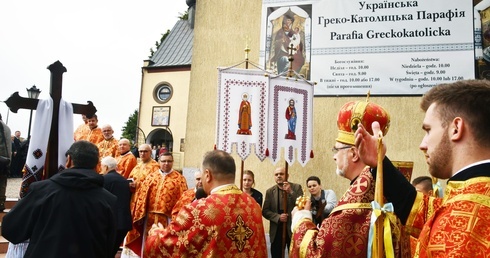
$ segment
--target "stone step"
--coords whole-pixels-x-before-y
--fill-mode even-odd
[[[2,254],[6,254],[8,249],[8,246],[9,242],[2,236],[0,236],[0,253],[0,257],[4,257],[2,256],[1,256]]]
[[[7,198],[5,204],[5,210],[2,212],[0,212],[0,223],[2,220],[4,215],[9,212],[11,208],[17,203],[18,199],[12,198]]]
[[[2,212],[0,212],[0,224],[1,222],[2,221],[4,216],[8,213],[9,210],[10,212],[10,209],[6,209]]]
[[[7,198],[5,203],[5,207],[6,209],[2,212],[0,212],[0,230],[1,228],[1,221],[3,220],[3,216],[8,213],[13,206],[17,203],[18,199],[19,198]],[[0,258],[6,257],[5,256],[6,252],[7,254],[8,246],[9,242],[2,236],[0,236]]]
[[[19,198],[6,198],[5,207],[6,209],[10,209],[17,203],[18,199]]]

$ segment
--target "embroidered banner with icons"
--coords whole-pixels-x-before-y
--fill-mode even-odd
[[[290,165],[297,160],[304,166],[312,156],[313,85],[304,80],[288,79],[284,77],[277,77],[273,78],[264,75],[264,71],[247,69],[226,68],[219,70],[219,79],[217,111],[217,133],[216,140],[218,149],[231,153],[235,150],[242,160],[246,160],[253,148],[257,157],[262,161],[268,156],[274,164],[281,158],[281,150],[284,150],[284,158]]]
[[[240,69],[234,68],[228,69],[224,68],[219,70],[218,102],[217,111],[217,135],[216,139],[218,149],[231,153],[234,146],[237,153],[243,161],[250,155],[251,149],[255,146],[254,151],[257,157],[262,161],[266,158],[267,128],[268,92],[268,79],[263,71],[258,70]]]

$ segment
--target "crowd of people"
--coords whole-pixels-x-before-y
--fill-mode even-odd
[[[337,119],[338,133],[332,149],[333,159],[337,166],[336,174],[350,181],[350,186],[338,200],[334,190],[324,189],[320,177],[311,176],[305,181],[309,194],[297,183],[288,181],[287,167],[276,167],[272,174],[275,184],[263,194],[254,188],[255,176],[251,170],[244,170],[242,178],[242,189],[235,185],[237,172],[234,158],[226,152],[215,150],[204,153],[200,169],[194,173],[195,187],[188,189],[186,178],[173,168],[174,158],[172,153],[147,144],[138,145],[138,159],[132,153],[128,139],[114,140],[111,126],[105,125],[98,130],[97,117],[92,117],[74,132],[75,141],[66,154],[66,169],[47,180],[31,184],[28,194],[2,219],[2,235],[14,244],[30,241],[23,257],[114,257],[120,249],[122,257],[269,257],[284,257],[285,253],[292,257],[372,257],[373,219],[379,211],[387,217],[385,225],[389,230],[384,232],[385,257],[485,257],[489,254],[490,231],[487,226],[490,198],[488,191],[490,184],[490,134],[486,128],[490,114],[490,82],[469,80],[436,86],[423,95],[421,107],[426,114],[421,127],[426,133],[419,147],[425,155],[431,176],[448,180],[444,199],[432,193],[433,178],[426,176],[409,181],[390,161],[386,144],[379,148],[378,136],[388,134],[390,115],[381,105],[366,101],[350,101],[341,108]],[[381,208],[375,199],[376,175],[381,161],[383,165],[384,196],[389,205]],[[2,121],[0,155],[10,157],[13,146],[5,144],[11,131]],[[269,221],[270,250],[267,249],[263,217]]]
[[[28,139],[21,138],[21,131],[15,131],[14,135],[11,135],[11,144],[12,148],[11,161],[10,169],[8,177],[17,178],[22,177],[22,173],[23,167],[26,161],[28,147],[29,143]]]

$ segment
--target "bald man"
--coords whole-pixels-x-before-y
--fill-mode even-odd
[[[202,183],[201,179],[202,173],[201,171],[197,171],[194,173],[195,183],[195,187],[187,190],[182,195],[175,205],[172,211],[172,220],[174,220],[181,209],[184,206],[192,202],[196,199],[196,192],[198,188],[202,188]]]
[[[117,161],[117,172],[121,174],[123,177],[128,178],[130,174],[133,169],[137,164],[137,160],[130,150],[131,145],[128,139],[122,138],[118,143],[118,150],[120,154],[116,159]]]
[[[159,170],[160,166],[159,165],[156,161],[152,159],[151,154],[151,146],[148,144],[144,144],[140,145],[138,150],[140,158],[140,163],[139,163],[134,167],[129,176],[129,178],[133,179],[135,184],[137,184],[141,182],[147,177],[149,173],[154,171]]]
[[[287,181],[288,177],[284,167],[279,167],[274,170],[273,174],[276,184],[267,190],[266,193],[262,213],[264,218],[270,221],[270,231],[271,253],[273,258],[280,258],[285,247],[289,250],[291,235],[291,212],[295,206],[296,199],[304,194],[301,185],[293,183]],[[286,238],[284,242],[282,237],[284,229],[286,232]],[[283,210],[285,198],[286,200],[286,206],[287,210]]]

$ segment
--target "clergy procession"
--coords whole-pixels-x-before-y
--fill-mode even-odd
[[[80,104],[68,102],[69,94],[62,95],[62,75],[67,69],[58,61],[48,67],[51,73],[50,96],[46,99],[27,99],[15,92],[4,102],[14,114],[18,109],[37,110],[22,170],[13,158],[19,136],[0,118],[0,209],[4,210],[0,234],[9,242],[6,257],[202,258],[397,258],[490,257],[490,76],[486,75],[490,66],[490,1],[475,1],[465,5],[459,0],[354,2],[337,0],[327,1],[265,1],[252,0],[241,3],[186,1],[189,7],[188,20],[179,21],[144,67],[135,137],[117,137],[114,122],[102,112],[113,107],[99,103]],[[224,30],[245,40],[245,60],[231,66],[218,66],[231,63],[220,54],[232,52],[219,36],[220,30],[202,24],[222,24]],[[184,48],[186,32],[193,48],[192,65],[159,65],[160,58]],[[5,209],[7,180],[12,167],[22,175],[18,202],[9,210]],[[259,22],[237,29],[229,24],[229,11],[241,26],[253,15]],[[188,72],[190,89],[168,82],[186,77],[179,72]],[[167,68],[176,73],[157,79],[149,76]],[[254,34],[255,41],[241,35],[237,31]],[[151,128],[148,136],[142,128]],[[251,51],[249,44],[259,48]]]
[[[490,154],[489,136],[486,130],[490,92],[490,83],[483,80],[470,80],[436,86],[423,96],[420,106],[425,113],[422,128],[425,134],[419,148],[426,157],[431,176],[449,180],[443,198],[417,188],[407,178],[389,159],[389,144],[379,140],[388,133],[392,119],[388,111],[378,104],[367,101],[348,102],[340,108],[337,118],[338,134],[332,150],[337,169],[331,172],[350,181],[350,185],[338,200],[332,190],[321,190],[321,180],[313,175],[305,182],[310,195],[301,186],[303,182],[289,182],[285,167],[280,166],[271,173],[276,184],[266,191],[262,208],[262,193],[253,188],[253,172],[249,171],[242,177],[247,189],[238,187],[236,160],[224,150],[213,150],[205,152],[199,173],[195,173],[195,187],[188,190],[186,178],[173,168],[174,156],[168,151],[158,157],[158,162],[151,158],[151,145],[140,145],[138,161],[127,177],[119,166],[126,154],[135,159],[128,149],[120,148],[128,139],[113,140],[110,125],[98,129],[96,116],[89,116],[73,135],[76,141],[67,149],[65,169],[48,179],[23,185],[24,196],[2,221],[2,235],[10,241],[9,257],[114,257],[119,253],[120,257],[283,257],[401,257],[465,257],[469,252],[476,257],[486,257],[489,250],[488,214],[488,162]],[[376,180],[382,172],[382,200],[375,199],[380,184]],[[263,219],[270,221],[268,248]],[[3,122],[4,132],[11,132]],[[5,142],[9,134],[3,133]]]

